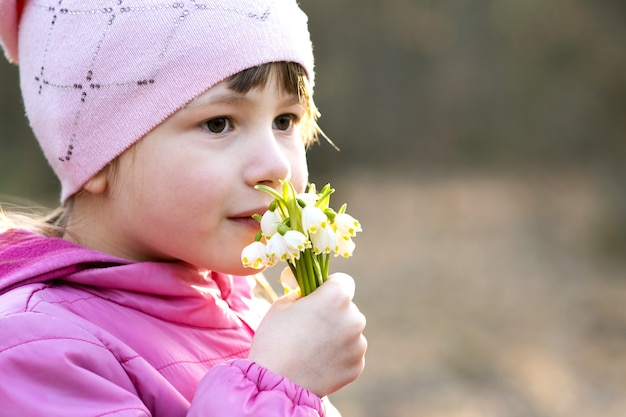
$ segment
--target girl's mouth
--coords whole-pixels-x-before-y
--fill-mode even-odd
[[[239,217],[230,217],[229,220],[230,220],[237,224],[247,228],[254,229],[255,232],[259,230],[260,228],[260,223],[255,219],[250,216],[241,216],[243,217],[237,216]]]

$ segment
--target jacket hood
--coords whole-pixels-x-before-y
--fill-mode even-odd
[[[0,235],[0,295],[18,287],[38,283],[53,286],[57,284],[79,285],[92,294],[170,322],[205,328],[226,328],[239,327],[241,323],[235,312],[247,309],[252,285],[245,277],[237,277],[215,272],[203,272],[188,264],[177,262],[134,262],[85,248],[63,239],[45,237],[28,231],[12,229]]]
[[[110,255],[87,249],[60,238],[51,238],[23,230],[11,229],[0,235],[0,295],[19,286],[34,283],[41,283],[60,278],[85,269],[97,267],[102,268],[111,266],[128,264],[131,262]]]

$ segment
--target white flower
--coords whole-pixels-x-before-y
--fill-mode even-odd
[[[341,236],[338,240],[338,246],[335,252],[335,256],[342,256],[345,258],[351,257],[356,246],[352,239],[346,236]]]
[[[317,201],[319,197],[315,192],[305,192],[297,195],[297,198],[305,202],[306,206],[314,206]]]
[[[314,253],[317,255],[323,253],[329,254],[334,251],[336,252],[338,248],[338,240],[337,236],[332,228],[328,225],[324,228],[320,228],[317,232],[310,234],[311,241],[313,248]]]
[[[283,235],[276,233],[270,238],[266,246],[266,253],[270,261],[279,259],[283,261],[288,261],[300,259],[300,253],[306,248],[310,247],[311,243],[303,233],[293,230],[289,230]]]
[[[337,233],[341,236],[345,236],[352,237],[356,235],[356,232],[362,231],[359,221],[350,215],[346,213],[339,213],[335,216],[334,223],[337,229]]]
[[[328,218],[324,212],[324,211],[319,208],[312,205],[307,204],[302,210],[302,226],[305,232],[315,233],[318,229],[327,227],[328,223]]]
[[[268,258],[267,258],[265,245],[261,242],[255,241],[244,248],[241,255],[241,260],[244,267],[248,268],[261,269],[267,265]]]
[[[296,291],[301,295],[301,291],[298,283],[290,267],[285,267],[282,271],[279,277],[279,281],[283,289],[285,294]]]
[[[282,223],[282,219],[280,215],[278,210],[271,211],[267,210],[263,215],[260,222],[261,231],[266,238],[269,238],[274,235],[277,231],[278,224]]]

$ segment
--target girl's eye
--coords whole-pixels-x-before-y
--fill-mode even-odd
[[[279,130],[286,131],[290,129],[297,121],[297,117],[292,114],[285,114],[279,116],[275,118],[273,123],[273,127]]]
[[[223,133],[227,131],[231,128],[231,123],[229,119],[225,117],[219,117],[212,119],[208,120],[202,123],[202,126],[212,133],[217,133],[215,134]]]

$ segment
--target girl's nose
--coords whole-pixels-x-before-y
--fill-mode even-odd
[[[250,141],[254,144],[248,150],[251,156],[250,163],[246,168],[247,182],[252,186],[259,184],[263,184],[276,189],[279,185],[279,180],[291,180],[291,162],[288,150],[274,135],[273,131],[261,133]]]

